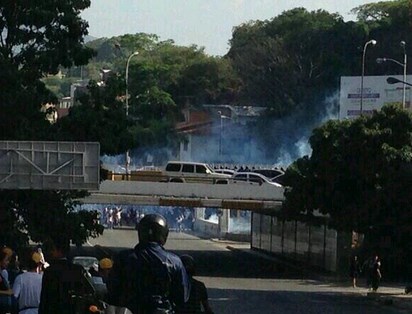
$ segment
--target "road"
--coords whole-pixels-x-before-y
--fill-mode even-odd
[[[354,289],[349,287],[349,283],[335,283],[323,280],[299,270],[275,262],[251,251],[247,244],[240,244],[204,239],[189,234],[171,232],[167,241],[166,248],[178,254],[191,254],[196,260],[198,269],[197,278],[203,281],[207,286],[211,305],[216,314],[240,313],[244,314],[303,313],[307,314],[318,313],[382,314],[403,313],[407,312],[392,307],[376,303],[365,297],[365,289]],[[112,254],[122,249],[133,247],[137,240],[137,233],[133,230],[118,229],[120,230],[105,230],[104,236],[90,240],[89,246],[99,245]]]

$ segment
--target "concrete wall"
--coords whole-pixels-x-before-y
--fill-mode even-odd
[[[197,183],[146,182],[136,181],[114,181],[106,180],[100,183],[99,191],[94,192],[95,194],[124,195],[151,195],[197,198],[232,199],[236,199],[251,200],[255,201],[262,200],[283,201],[284,188],[275,186],[268,184],[259,185],[237,184],[219,184]]]
[[[218,224],[207,220],[201,219],[197,219],[194,223],[194,231],[198,233],[207,235],[211,237],[215,237],[218,238],[219,236],[219,228]]]
[[[202,234],[209,237],[216,238],[222,238],[228,240],[244,242],[250,242],[250,232],[240,232],[237,230],[231,231],[230,224],[230,209],[225,209],[221,210],[219,217],[215,220],[208,220],[204,219],[205,215],[205,208],[195,208],[195,220],[194,224],[193,229],[196,233]]]

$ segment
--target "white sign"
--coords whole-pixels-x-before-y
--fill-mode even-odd
[[[392,75],[390,76],[364,76],[363,81],[363,95],[361,95],[361,76],[341,77],[340,98],[340,111],[339,115],[340,119],[360,117],[361,107],[361,97],[362,99],[362,114],[369,115],[375,111],[379,110],[386,104],[395,103],[402,104],[403,100],[404,87],[404,83],[387,84],[387,77],[394,77],[399,80],[403,81],[403,75]],[[405,85],[405,108],[410,110],[411,104],[411,86]],[[412,82],[412,76],[407,76],[406,82]]]

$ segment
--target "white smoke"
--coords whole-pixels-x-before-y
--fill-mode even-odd
[[[228,230],[230,233],[237,234],[249,234],[250,232],[251,217],[250,213],[247,213],[247,215],[243,217],[231,217],[229,220],[229,226]]]
[[[150,147],[136,149],[131,151],[131,160],[130,169],[135,170],[147,165],[160,167],[165,165],[168,160],[179,159],[190,161],[204,162],[212,164],[245,165],[265,165],[287,167],[298,158],[311,154],[311,148],[308,141],[313,129],[319,126],[328,120],[338,118],[339,92],[334,93],[317,106],[309,105],[305,108],[289,116],[277,119],[271,119],[257,120],[253,123],[238,123],[233,119],[225,119],[223,125],[218,118],[208,133],[203,131],[201,135],[190,134],[190,150],[179,156],[174,155],[169,148],[156,148]],[[125,166],[125,153],[115,156],[105,156],[101,158],[104,165],[108,165],[118,172],[124,172]]]

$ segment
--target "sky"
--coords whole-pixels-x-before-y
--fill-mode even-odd
[[[205,48],[205,52],[210,55],[225,55],[228,50],[233,28],[249,21],[256,20],[269,20],[285,11],[298,7],[303,7],[310,11],[323,9],[331,13],[338,13],[346,20],[352,20],[356,17],[350,14],[350,10],[360,5],[379,1],[351,0],[235,0],[104,0],[91,0],[91,7],[81,13],[82,18],[89,22],[89,35],[97,38],[118,36],[126,34],[147,33],[159,35],[161,41],[171,39],[178,45],[186,46],[195,45]]]

